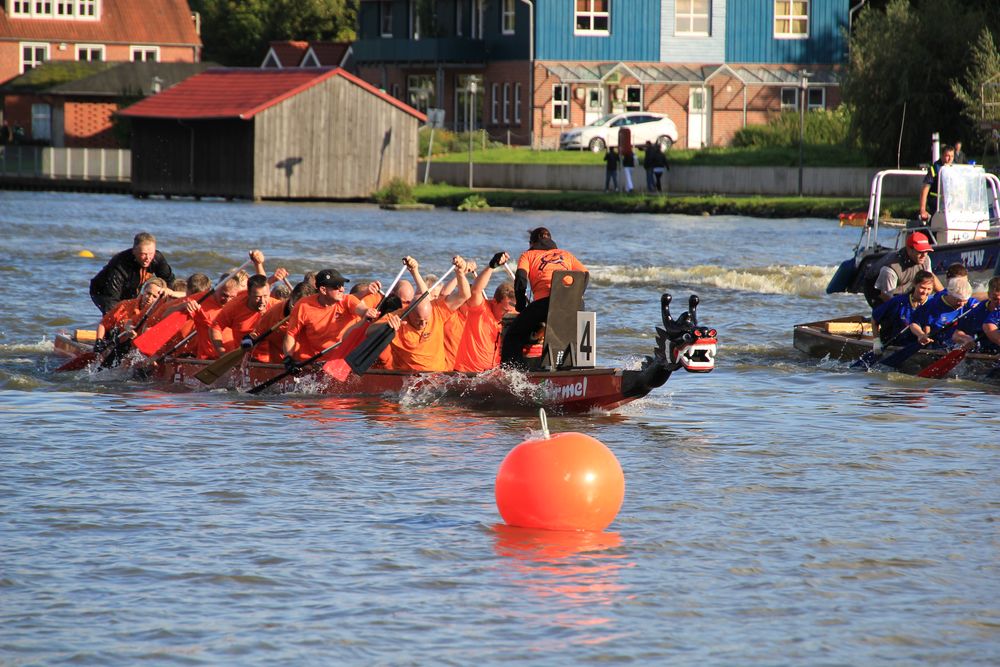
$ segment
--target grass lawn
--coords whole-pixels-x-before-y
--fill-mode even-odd
[[[700,166],[798,166],[799,153],[797,148],[778,147],[774,148],[708,148],[700,150],[672,149],[667,154],[670,164]],[[588,151],[534,150],[524,147],[498,147],[473,150],[472,159],[477,163],[549,164],[564,165],[602,165],[603,153],[592,153]],[[841,166],[864,167],[866,162],[860,152],[838,146],[816,145],[804,147],[804,164],[808,166]],[[433,156],[432,161],[443,162],[466,162],[470,159],[467,151]],[[642,153],[637,154],[640,167]]]
[[[836,219],[841,212],[867,208],[867,199],[856,198],[777,197],[708,195],[702,196],[659,196],[612,194],[591,191],[581,192],[491,190],[475,190],[442,184],[414,186],[413,193],[418,201],[446,207],[455,207],[473,193],[483,197],[493,206],[510,206],[523,209],[549,210],[598,211],[626,213],[673,213],[697,215],[725,214],[769,218],[812,217]],[[916,202],[903,199],[885,199],[883,213],[896,217],[914,216],[917,210]]]

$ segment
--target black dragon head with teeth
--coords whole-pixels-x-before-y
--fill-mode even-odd
[[[715,369],[715,357],[717,349],[716,330],[699,325],[697,319],[697,308],[700,301],[698,295],[691,295],[688,300],[688,309],[675,320],[670,313],[671,295],[665,292],[660,299],[662,326],[656,328],[656,347],[652,356],[646,356],[639,371],[627,371],[623,383],[623,389],[626,395],[643,395],[653,388],[658,387],[665,383],[673,371],[683,368],[691,373],[706,373]]]

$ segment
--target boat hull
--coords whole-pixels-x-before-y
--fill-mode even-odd
[[[661,372],[656,378],[641,371],[606,368],[524,373],[499,369],[483,374],[453,372],[421,373],[373,369],[360,376],[352,375],[344,382],[339,382],[324,374],[318,365],[313,371],[294,377],[289,377],[274,384],[270,391],[312,393],[343,396],[400,396],[424,392],[436,396],[453,397],[469,404],[501,407],[542,407],[560,412],[584,412],[594,410],[612,410],[644,396],[665,382],[670,372]],[[169,357],[149,368],[143,366],[144,360],[133,363],[133,369],[142,368],[149,379],[195,389],[222,388],[245,390],[282,374],[286,369],[280,365],[251,362],[234,369],[206,387],[194,377],[213,361]],[[72,357],[90,350],[89,346],[60,333],[54,340],[54,349],[61,357]]]
[[[860,330],[866,319],[861,314],[794,325],[793,347],[808,355],[816,358],[828,358],[835,361],[852,363],[873,349],[874,340],[869,333],[832,333],[827,329],[830,323],[845,325],[858,324]],[[961,363],[948,376],[1000,384],[1000,378],[990,377],[1000,362],[1000,355],[969,353]],[[948,350],[932,349],[922,349],[911,356],[896,371],[914,375],[948,353]],[[884,350],[886,355],[901,348],[890,346]]]

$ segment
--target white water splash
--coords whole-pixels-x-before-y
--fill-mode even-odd
[[[30,353],[51,353],[54,349],[53,342],[43,337],[40,341],[33,343],[0,344],[0,354],[4,354],[13,353],[17,354]]]
[[[786,294],[818,297],[824,295],[826,287],[833,275],[836,267],[801,265],[774,265],[735,269],[712,265],[699,265],[689,268],[612,266],[592,268],[591,275],[598,283],[614,285],[626,284],[630,285],[683,283],[693,285],[706,285],[726,289],[774,294]]]

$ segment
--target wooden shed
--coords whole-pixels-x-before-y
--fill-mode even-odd
[[[415,178],[418,155],[418,130],[426,115],[339,68],[253,69],[216,67],[119,112],[132,121],[132,191],[136,195],[210,196],[257,199],[348,199],[366,197],[396,177],[412,184]]]

